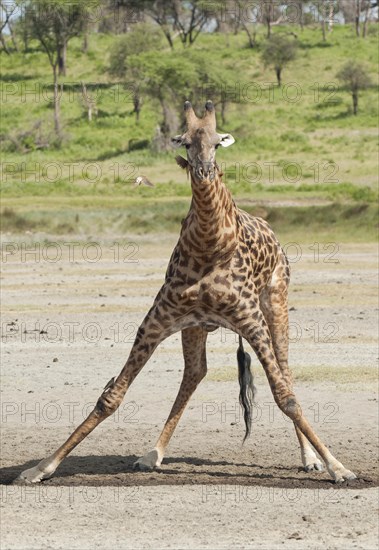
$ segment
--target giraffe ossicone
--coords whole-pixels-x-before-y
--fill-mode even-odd
[[[223,181],[215,158],[218,146],[230,146],[235,140],[230,134],[221,134],[216,131],[216,114],[212,102],[207,101],[203,118],[198,118],[189,102],[184,105],[186,128],[184,133],[173,138],[173,145],[185,147],[187,158],[179,157],[179,165],[188,170],[191,179],[192,201],[188,214],[182,224],[180,236],[169,261],[164,282],[151,307],[140,326],[128,358],[119,375],[108,383],[90,414],[55,453],[32,468],[22,472],[16,481],[20,483],[36,483],[51,476],[64,458],[101,422],[118,408],[128,388],[160,343],[175,332],[181,331],[184,362],[183,380],[170,414],[154,448],[135,463],[136,468],[147,471],[160,466],[170,439],[191,396],[207,372],[206,343],[208,332],[221,326],[231,329],[239,335],[238,360],[238,376],[240,384],[240,400],[243,407],[247,436],[250,430],[252,401],[254,389],[249,357],[243,349],[242,337],[250,344],[263,367],[277,405],[294,423],[301,450],[303,466],[306,471],[322,470],[322,463],[315,451],[319,454],[332,478],[338,483],[353,479],[355,475],[336,460],[314,431],[303,414],[292,387],[292,378],[288,365],[288,310],[287,299],[290,270],[285,254],[269,225],[263,219],[251,216],[237,207]]]

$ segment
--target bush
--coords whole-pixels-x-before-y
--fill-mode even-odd
[[[363,66],[356,61],[352,60],[347,62],[337,74],[336,76],[351,93],[353,101],[353,109],[354,115],[357,115],[358,109],[358,105],[359,91],[368,88],[371,84],[371,79]]]
[[[262,55],[262,59],[265,66],[274,66],[277,78],[278,86],[281,86],[281,73],[284,67],[296,58],[297,48],[297,44],[293,39],[289,39],[282,35],[276,34],[271,37],[266,43],[263,48]]]

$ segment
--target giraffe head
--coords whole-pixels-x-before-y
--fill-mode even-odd
[[[180,166],[189,170],[192,176],[195,181],[214,181],[217,166],[215,161],[216,149],[220,146],[226,147],[234,143],[234,138],[229,134],[219,134],[216,130],[216,120],[215,111],[212,101],[207,101],[203,118],[199,119],[196,115],[190,102],[186,101],[184,105],[184,109],[186,118],[187,128],[183,135],[178,135],[172,138],[173,145],[177,147],[184,146],[187,151],[187,161],[181,157],[177,157],[177,161]]]

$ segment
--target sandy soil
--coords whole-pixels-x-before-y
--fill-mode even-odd
[[[99,426],[65,461],[52,479],[35,488],[10,485],[16,475],[53,451],[86,416],[109,379],[119,372],[131,347],[135,332],[163,279],[164,272],[174,240],[170,237],[89,246],[84,242],[73,248],[73,237],[57,243],[51,238],[31,252],[27,238],[15,240],[8,236],[3,244],[2,303],[2,434],[1,502],[2,508],[1,548],[232,548],[378,548],[377,499],[377,396],[375,378],[377,355],[377,259],[374,245],[342,245],[336,250],[320,248],[317,253],[307,245],[292,250],[291,321],[291,366],[300,379],[295,388],[303,409],[319,435],[342,462],[360,477],[342,488],[332,484],[326,473],[303,473],[294,429],[276,408],[260,366],[254,361],[258,394],[254,412],[253,435],[242,448],[244,428],[238,404],[234,335],[223,330],[210,334],[208,348],[208,375],[196,392],[174,436],[160,470],[149,474],[132,471],[133,461],[153,447],[177,392],[183,369],[178,334],[163,343],[135,381],[116,415]]]

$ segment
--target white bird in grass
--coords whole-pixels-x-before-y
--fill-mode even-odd
[[[141,185],[145,185],[150,187],[154,187],[154,184],[145,176],[139,176],[135,178],[134,186],[136,187]]]

